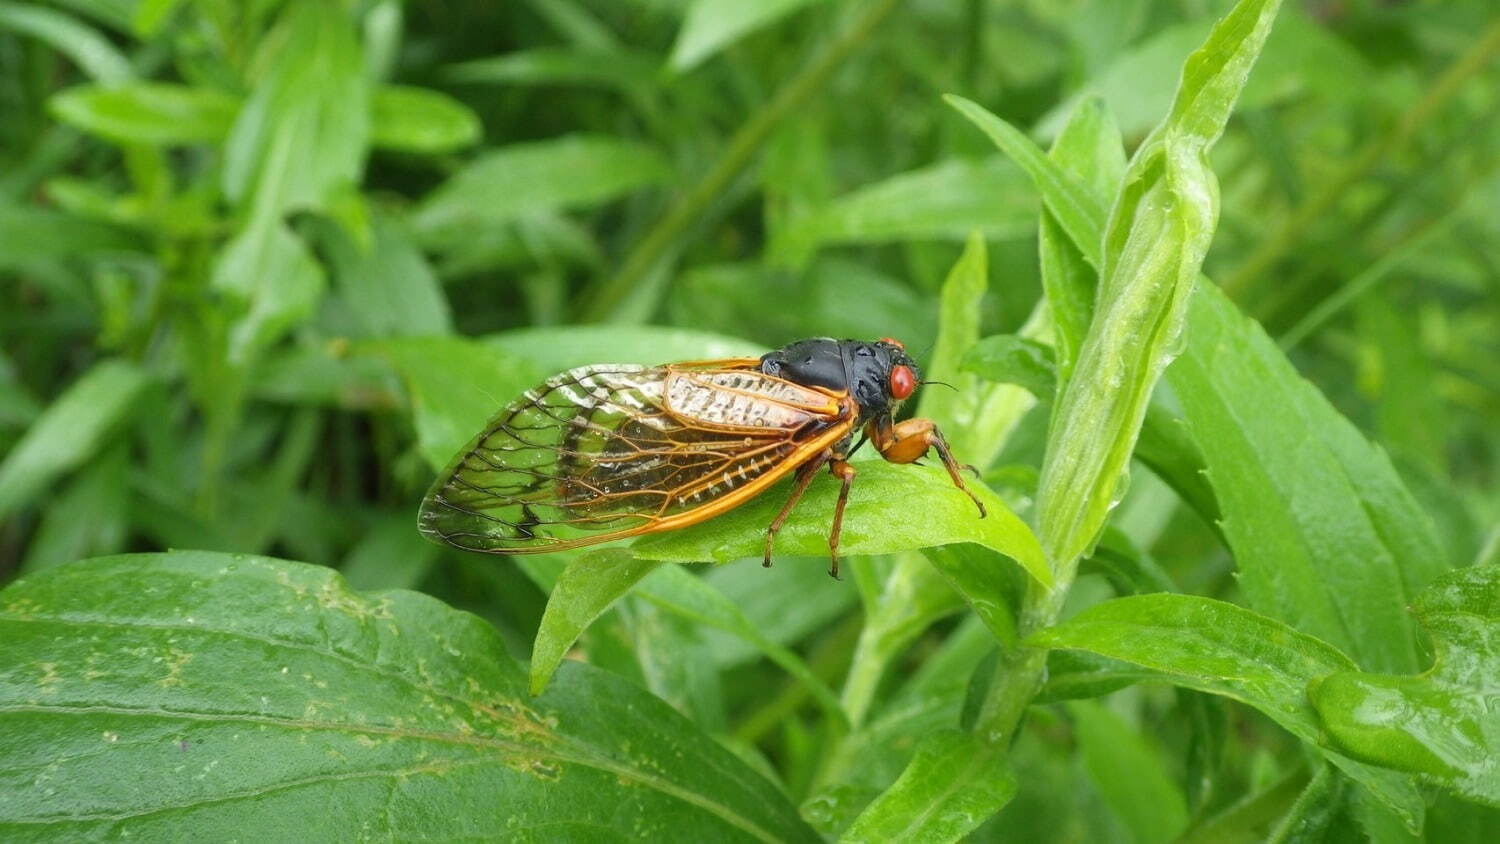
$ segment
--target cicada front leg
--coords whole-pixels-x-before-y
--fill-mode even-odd
[[[963,467],[979,473],[972,466],[964,467],[956,461],[943,435],[931,420],[916,418],[893,424],[889,417],[881,417],[871,421],[866,427],[866,434],[873,445],[887,461],[900,464],[916,463],[930,450],[936,450],[955,486],[969,496],[978,509],[981,519],[987,515],[984,505],[966,485],[961,473]]]

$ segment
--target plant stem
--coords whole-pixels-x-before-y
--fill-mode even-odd
[[[661,260],[685,228],[699,217],[712,200],[745,168],[776,126],[820,88],[833,72],[873,31],[901,0],[872,0],[856,20],[778,92],[775,97],[739,128],[713,166],[687,193],[683,194],[629,254],[615,275],[588,293],[582,310],[585,321],[601,321],[609,317],[634,288],[637,282]]]
[[[1027,636],[1056,622],[1077,565],[1075,561],[1057,573],[1055,584],[1051,590],[1029,579],[1018,622],[1018,633],[1023,645],[1009,653],[1002,653],[975,722],[975,733],[993,746],[1006,747],[1020,724],[1026,708],[1041,688],[1048,650],[1028,647],[1024,643]]]
[[[1453,97],[1470,77],[1485,67],[1500,49],[1500,20],[1496,20],[1481,36],[1468,51],[1447,68],[1421,99],[1405,112],[1389,132],[1367,146],[1325,185],[1322,190],[1285,217],[1275,232],[1221,282],[1221,289],[1239,299],[1251,283],[1267,271],[1294,246],[1319,218],[1323,217],[1353,183],[1361,178],[1384,157],[1404,144],[1416,130]]]

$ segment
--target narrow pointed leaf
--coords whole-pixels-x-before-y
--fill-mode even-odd
[[[1063,624],[1034,633],[1029,642],[1038,646],[1081,650],[1132,663],[1158,673],[1162,681],[1236,699],[1256,708],[1296,736],[1319,748],[1333,763],[1392,808],[1410,829],[1420,829],[1424,804],[1410,778],[1361,763],[1327,747],[1306,690],[1318,678],[1353,669],[1353,662],[1333,646],[1297,631],[1279,621],[1232,604],[1193,595],[1153,594],[1116,599],[1088,608]]]
[[[946,842],[961,840],[1001,808],[1015,795],[1016,781],[1003,752],[969,733],[947,730],[926,735],[916,754],[898,780],[864,810],[840,839],[844,842]]]
[[[1495,704],[1500,690],[1500,566],[1484,566],[1456,571],[1442,577],[1416,599],[1413,610],[1432,636],[1438,653],[1430,671],[1416,676],[1343,672],[1319,680],[1312,689],[1312,698],[1324,725],[1337,746],[1356,757],[1377,764],[1419,774],[1422,779],[1491,806],[1500,806],[1500,711]]]

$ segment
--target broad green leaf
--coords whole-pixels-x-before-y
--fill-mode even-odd
[[[169,145],[190,144],[217,144],[227,137],[241,104],[238,98],[216,89],[158,82],[132,82],[124,85],[87,85],[67,89],[53,96],[49,103],[52,113],[61,121],[118,143],[139,143]]]
[[[496,351],[476,341],[456,336],[396,338],[363,344],[358,348],[387,358],[405,382],[410,398],[420,453],[433,470],[440,470],[505,406],[544,377],[531,369],[527,362]]]
[[[1343,648],[1365,669],[1414,673],[1419,663],[1414,627],[1405,609],[1425,584],[1447,567],[1431,524],[1384,455],[1300,376],[1261,327],[1241,314],[1218,289],[1204,283],[1190,301],[1188,345],[1168,374],[1183,409],[1189,432],[1198,444],[1223,515],[1221,529],[1235,555],[1241,585],[1251,606]]]
[[[1238,700],[1258,709],[1295,736],[1317,747],[1338,767],[1396,811],[1409,829],[1420,829],[1424,802],[1408,778],[1363,764],[1325,747],[1318,716],[1307,697],[1308,685],[1319,678],[1356,668],[1350,659],[1334,647],[1271,618],[1232,604],[1195,596],[1154,594],[1115,599],[1089,608],[1062,624],[1034,633],[1028,642],[1036,646],[1082,650],[1131,663],[1155,672],[1166,682]]]
[[[567,565],[551,591],[542,620],[534,641],[530,669],[530,690],[533,695],[541,694],[566,655],[581,634],[616,601],[661,563],[634,559],[628,549],[609,548],[578,555]]]
[[[363,248],[341,230],[328,226],[322,241],[327,252],[335,293],[355,321],[348,334],[353,337],[448,334],[452,332],[452,321],[449,305],[442,287],[427,261],[398,222],[383,215],[376,215],[371,226],[372,242]]]
[[[415,210],[411,221],[424,241],[438,246],[460,241],[486,230],[541,211],[572,209],[599,204],[646,186],[668,182],[672,173],[665,159],[653,149],[637,143],[609,137],[575,135],[487,151],[426,196]]]
[[[1172,841],[1187,827],[1188,815],[1185,798],[1164,767],[1159,753],[1149,741],[1113,712],[1098,703],[1076,700],[1067,706],[1085,765],[1101,795],[1131,833],[1133,840],[1143,844]]]
[[[1203,454],[1180,415],[1169,410],[1158,392],[1147,410],[1135,448],[1135,457],[1151,469],[1153,473],[1167,484],[1210,525],[1218,526],[1221,514],[1214,488],[1208,479]],[[1195,332],[1196,326],[1190,305],[1187,330],[1190,335]],[[1172,370],[1168,369],[1168,385],[1174,384]],[[1191,355],[1193,347],[1190,343],[1186,354]]]
[[[482,340],[486,345],[534,364],[537,370],[547,373],[560,372],[577,366],[601,363],[631,363],[654,365],[681,361],[741,357],[758,357],[766,352],[766,348],[732,336],[687,328],[639,325],[583,326],[566,326],[525,328],[487,336]]]
[[[816,841],[778,789],[660,701],[618,678],[582,665],[561,672],[545,696],[529,698],[524,668],[509,658],[496,631],[478,619],[413,592],[354,593],[326,568],[239,555],[181,552],[106,558],[64,566],[12,585],[0,595],[0,752],[8,765],[0,801],[0,834],[7,838],[177,837],[238,838],[251,828],[264,835],[302,839],[533,836],[682,837],[693,840]]]
[[[988,517],[981,519],[972,500],[954,487],[946,472],[936,467],[903,466],[876,460],[858,461],[858,475],[848,500],[840,547],[841,555],[883,554],[961,542],[974,542],[1012,558],[1043,584],[1050,582],[1044,560],[1029,528],[980,482],[971,479],[968,483],[988,509]],[[642,558],[674,562],[724,562],[763,554],[767,527],[784,503],[789,486],[783,482],[745,505],[700,524],[674,532],[644,537],[631,547]],[[839,484],[830,478],[816,478],[777,537],[776,555],[828,556],[828,533]]]
[[[765,27],[803,7],[822,0],[762,0],[752,3],[745,3],[738,0],[692,0],[672,50],[670,64],[673,69],[679,72],[691,69],[712,55],[758,29]]]
[[[947,730],[927,735],[901,777],[862,812],[839,840],[845,842],[944,842],[961,840],[1005,805],[1016,792],[1016,780],[1002,751],[965,732]]]
[[[36,38],[67,57],[94,81],[107,84],[124,82],[134,75],[130,62],[103,34],[62,12],[32,4],[4,1],[0,6],[0,30],[7,30]]]
[[[240,314],[229,339],[229,358],[240,363],[252,359],[294,327],[312,316],[323,293],[325,282],[323,270],[303,241],[280,220],[270,219],[246,229],[224,246],[213,269],[211,285],[235,305]]]
[[[1500,713],[1495,704],[1500,691],[1500,566],[1484,566],[1455,571],[1441,577],[1415,599],[1412,609],[1433,638],[1436,653],[1431,670],[1416,676],[1342,672],[1315,681],[1310,693],[1323,725],[1337,746],[1356,758],[1420,775],[1422,779],[1491,806],[1500,806]]]
[[[439,91],[411,86],[387,85],[375,89],[371,101],[370,142],[376,147],[420,154],[437,154],[451,152],[474,144],[480,137],[482,128],[476,114],[462,103]]]
[[[0,463],[0,519],[31,500],[58,477],[77,468],[93,457],[131,411],[137,399],[150,382],[150,376],[135,364],[121,359],[107,359],[96,364],[74,382],[44,410]]]
[[[1015,335],[993,335],[971,345],[963,357],[962,369],[986,380],[1020,386],[1039,399],[1051,399],[1057,382],[1057,369],[1053,357],[1053,348],[1044,344]]]
[[[1029,234],[1035,228],[1036,197],[1024,172],[1002,158],[954,160],[899,174],[850,192],[790,222],[769,248],[773,256],[784,263],[800,264],[824,245],[883,243],[925,239],[963,240],[976,230],[989,238],[1014,238]]]
[[[370,134],[370,85],[363,72],[361,50],[350,15],[337,3],[312,2],[287,5],[252,62],[253,87],[233,126],[225,150],[222,185],[228,199],[248,206],[252,227],[294,209],[320,209],[337,187],[360,182]]]
[[[1128,462],[1156,381],[1176,351],[1188,299],[1218,219],[1217,183],[1205,157],[1222,130],[1280,4],[1277,0],[1242,0],[1216,27],[1205,44],[1187,60],[1173,109],[1136,153],[1125,173],[1119,197],[1104,230],[1099,295],[1091,327],[1080,348],[1075,373],[1085,374],[1067,381],[1057,400],[1038,492],[1038,515],[1042,543],[1051,564],[1066,572],[1093,545],[1122,489]]]
[[[487,58],[476,59],[449,66],[442,71],[443,79],[456,83],[534,85],[570,85],[636,88],[648,85],[658,78],[659,60],[649,53],[621,50],[586,50],[550,47],[540,47]]]

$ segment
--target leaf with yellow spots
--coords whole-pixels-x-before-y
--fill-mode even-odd
[[[245,829],[300,840],[524,837],[530,834],[632,837],[651,829],[689,840],[812,841],[816,837],[777,788],[664,703],[622,680],[587,666],[568,663],[542,697],[529,697],[525,670],[507,655],[499,635],[482,620],[412,592],[355,593],[330,569],[263,558],[199,552],[106,557],[53,569],[0,593],[0,839],[115,837],[221,839],[243,837]]]

